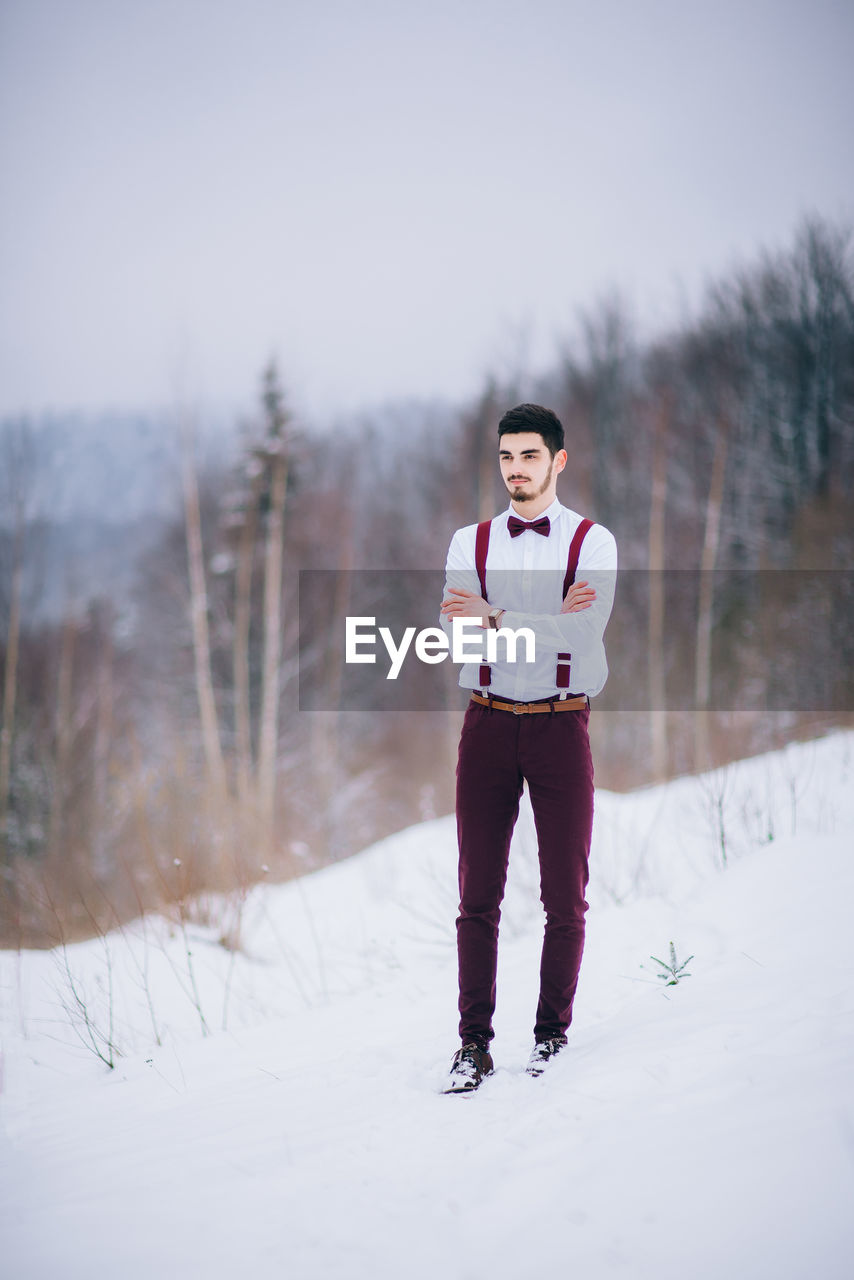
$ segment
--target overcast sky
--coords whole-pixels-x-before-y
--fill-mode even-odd
[[[320,416],[403,395],[463,397],[476,391],[485,373],[522,359],[543,368],[580,307],[617,286],[650,329],[667,324],[711,276],[764,247],[784,246],[806,211],[854,222],[854,4],[849,0],[497,0],[0,0],[0,412],[162,405],[179,391],[209,405],[249,406],[264,362],[276,353],[297,408]]]

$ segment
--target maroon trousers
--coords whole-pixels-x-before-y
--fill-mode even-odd
[[[500,909],[505,887],[510,843],[525,779],[527,780],[538,839],[542,901],[546,915],[539,1000],[534,1031],[538,1040],[564,1033],[570,1023],[584,941],[588,863],[593,813],[593,768],[588,735],[589,710],[520,715],[470,702],[461,733],[457,771],[456,811],[459,848],[460,913],[457,922],[460,1029],[461,1040],[488,1043],[493,1036]]]

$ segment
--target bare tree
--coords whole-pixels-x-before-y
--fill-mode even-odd
[[[114,655],[112,610],[107,607],[96,612],[99,649],[96,682],[96,722],[93,752],[93,793],[94,807],[93,862],[96,875],[103,875],[106,871],[106,833],[108,806],[107,802],[114,715]]]
[[[281,641],[281,607],[284,519],[289,463],[289,441],[286,431],[289,421],[275,363],[271,361],[264,374],[263,399],[266,421],[265,455],[269,473],[269,491],[264,558],[264,589],[262,679],[258,756],[258,809],[264,846],[268,857],[272,850],[275,800]]]
[[[211,669],[208,604],[201,530],[198,488],[193,447],[193,429],[191,417],[184,411],[179,420],[181,445],[185,527],[189,580],[196,690],[200,716],[203,748],[209,781],[216,796],[225,797],[227,788]]]
[[[54,715],[55,753],[53,787],[51,799],[49,844],[50,857],[57,866],[63,859],[63,822],[66,799],[69,793],[69,776],[73,735],[72,720],[72,687],[74,650],[77,626],[73,614],[68,610],[62,629]]]
[[[238,795],[244,816],[252,805],[252,765],[250,679],[250,635],[252,611],[252,585],[257,533],[259,502],[265,479],[265,467],[252,450],[246,461],[248,482],[241,495],[240,510],[231,517],[238,526],[236,554],[233,652],[232,656],[234,690],[236,766]]]
[[[12,757],[17,699],[19,649],[21,627],[22,597],[26,528],[31,515],[30,507],[37,464],[37,444],[29,424],[25,419],[6,424],[2,437],[3,455],[2,473],[5,491],[2,495],[2,507],[11,513],[11,563],[9,567],[10,586],[6,634],[2,708],[0,724],[0,854],[8,854],[8,824]]]
[[[23,521],[20,502],[15,503],[15,522],[12,543],[11,586],[5,653],[5,665],[3,690],[2,723],[0,727],[0,851],[6,852],[11,758],[15,722],[18,652],[20,631],[21,585],[23,566]]]
[[[499,389],[495,378],[490,377],[473,413],[466,420],[465,429],[469,439],[474,465],[472,469],[476,485],[476,520],[480,522],[492,518],[495,514],[495,492],[497,468],[497,425],[499,417]]]
[[[719,422],[716,434],[711,480],[706,507],[700,568],[699,596],[697,626],[695,674],[695,738],[694,767],[699,771],[711,766],[709,746],[708,721],[711,686],[711,655],[714,590],[714,572],[717,561],[729,434],[729,420],[725,416]]]
[[[652,477],[650,500],[648,566],[649,574],[648,673],[653,779],[663,781],[667,772],[667,727],[665,669],[665,518],[667,491],[667,454],[670,407],[668,397],[663,397],[655,411]]]

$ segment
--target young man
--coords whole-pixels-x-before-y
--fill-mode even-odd
[[[567,464],[562,424],[550,409],[526,403],[505,413],[498,426],[500,470],[510,496],[509,509],[487,522],[457,530],[448,553],[441,625],[450,634],[454,618],[478,619],[484,628],[531,628],[535,637],[535,661],[526,661],[525,645],[517,645],[517,660],[509,663],[499,638],[496,662],[463,664],[459,684],[472,690],[459,745],[456,806],[459,852],[460,909],[457,924],[461,1048],[455,1053],[447,1092],[469,1092],[494,1068],[489,1048],[493,1036],[499,919],[506,878],[509,848],[523,787],[527,780],[538,839],[542,898],[546,914],[534,1048],[526,1070],[536,1076],[566,1043],[583,947],[593,802],[593,770],[588,736],[589,698],[600,692],[608,675],[602,636],[613,604],[618,553],[612,533],[565,507],[556,498],[557,478]]]

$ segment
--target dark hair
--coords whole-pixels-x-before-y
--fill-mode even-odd
[[[541,435],[552,458],[564,447],[564,429],[556,414],[551,410],[540,405],[525,403],[508,410],[501,419],[498,426],[499,441],[504,435],[531,432]]]

